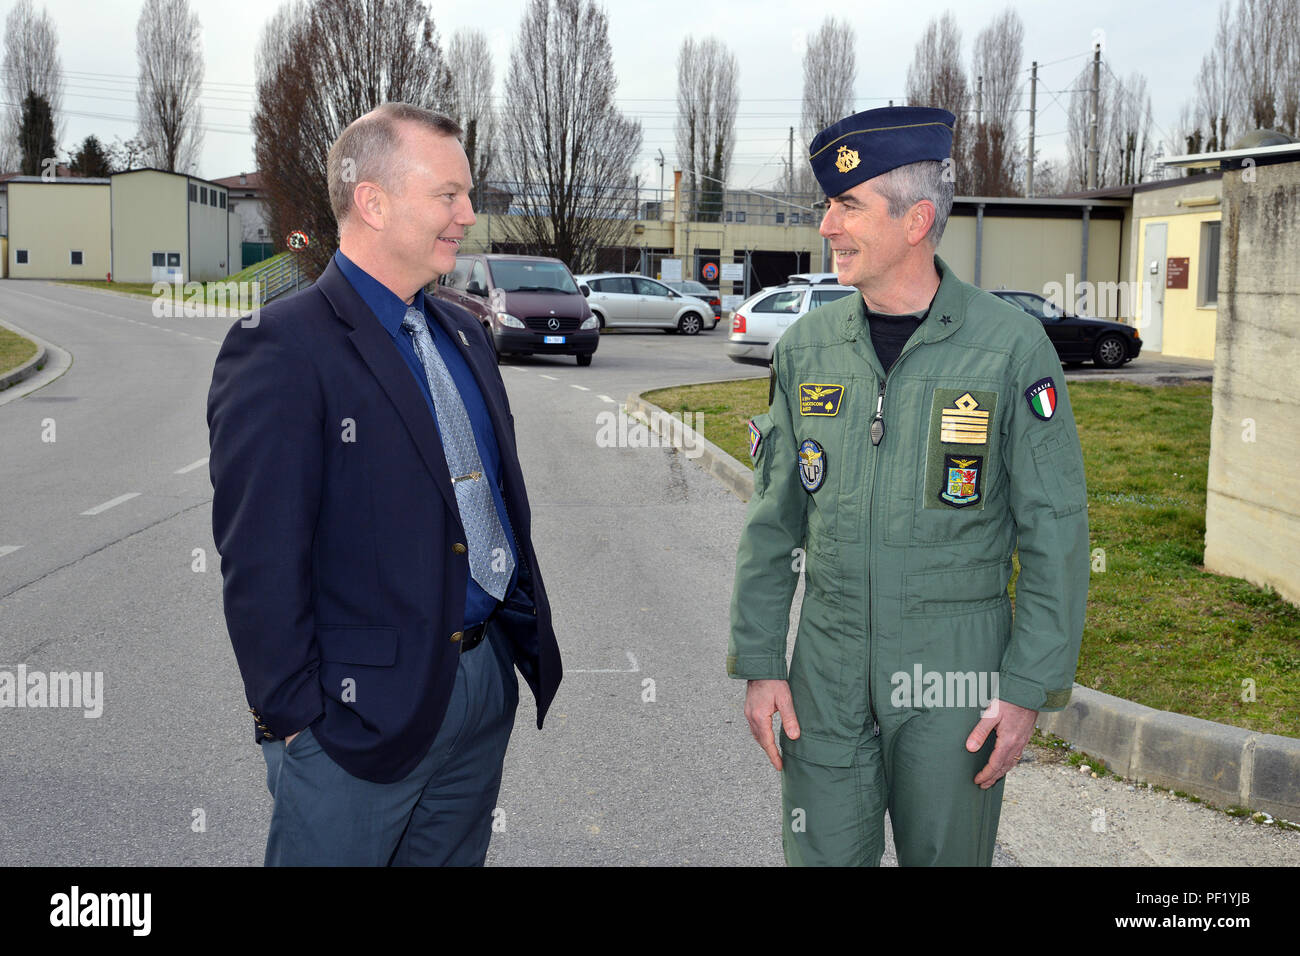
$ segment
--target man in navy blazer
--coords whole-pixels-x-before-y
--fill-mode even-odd
[[[517,701],[516,665],[536,696],[539,729],[561,679],[560,655],[531,537],[531,516],[515,442],[513,418],[488,335],[470,313],[423,293],[423,287],[451,269],[466,227],[474,223],[469,166],[452,120],[407,104],[385,104],[351,124],[329,152],[329,189],[339,229],[339,251],[313,287],[263,308],[258,321],[234,324],[217,357],[208,403],[214,535],[222,560],[226,620],[267,767],[274,802],[266,864],[404,865],[481,864],[485,856]],[[471,573],[470,540],[453,480],[487,481],[500,525],[490,561],[505,594],[495,598]],[[451,475],[442,438],[450,406],[418,340],[433,344],[464,405],[482,467],[466,475]]]

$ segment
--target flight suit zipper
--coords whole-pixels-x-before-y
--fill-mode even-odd
[[[880,454],[873,467],[870,486],[871,520],[866,538],[868,558],[868,581],[869,625],[872,635],[869,647],[868,662],[868,702],[873,721],[873,737],[880,734],[879,720],[875,710],[872,678],[874,667],[874,652],[878,630],[876,626],[875,611],[876,602],[872,590],[871,565],[875,551],[872,538],[878,525],[876,483],[881,464]],[[880,381],[877,398],[876,412],[870,423],[869,432],[873,447],[879,447],[885,435],[884,410],[888,375],[897,369],[904,357],[920,345],[919,340],[907,344]]]

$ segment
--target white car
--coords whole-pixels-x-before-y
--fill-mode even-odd
[[[836,273],[791,275],[785,285],[766,288],[741,304],[733,313],[731,334],[724,348],[728,356],[737,363],[770,365],[775,345],[787,328],[808,311],[857,292],[855,288],[839,285]]]
[[[694,336],[703,329],[713,329],[718,321],[710,304],[705,300],[677,292],[659,281],[638,275],[610,273],[575,277],[580,286],[589,289],[587,305],[597,318],[601,327],[658,328]]]

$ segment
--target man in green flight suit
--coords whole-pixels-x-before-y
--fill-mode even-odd
[[[790,865],[878,865],[884,850],[883,814],[889,812],[900,865],[991,865],[1005,775],[1019,760],[1040,711],[1061,710],[1069,700],[1081,639],[1089,574],[1086,496],[1081,451],[1059,360],[1038,320],[963,282],[935,255],[954,197],[948,161],[955,117],[944,110],[906,107],[873,110],[846,118],[817,134],[810,146],[810,164],[830,203],[820,229],[834,252],[840,282],[861,292],[805,314],[779,340],[772,362],[769,411],[749,424],[755,487],[738,551],[727,665],[729,675],[748,680],[745,710],[752,732],[782,776],[784,856]],[[788,674],[785,653],[791,603],[801,569],[806,587]],[[1007,588],[1017,547],[1020,561],[1014,620]],[[771,723],[781,714],[779,749]]]

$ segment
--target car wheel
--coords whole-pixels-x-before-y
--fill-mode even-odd
[[[1102,336],[1095,347],[1094,356],[1094,362],[1097,366],[1111,369],[1117,368],[1123,364],[1127,355],[1127,348],[1121,336],[1113,333]]]
[[[593,313],[598,320],[599,329],[603,331],[606,325],[604,315],[599,312],[595,312],[593,309]]]
[[[592,360],[592,353],[581,353],[576,355],[577,365],[581,367],[591,366]]]
[[[679,331],[686,335],[695,335],[699,333],[702,327],[702,319],[697,313],[689,312],[683,315],[679,321],[678,326]]]

